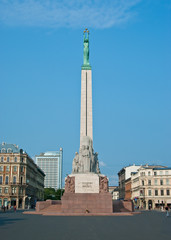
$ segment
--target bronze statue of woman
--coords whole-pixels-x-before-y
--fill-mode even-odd
[[[86,29],[85,28],[84,35],[84,60],[83,65],[89,65],[89,31]],[[86,35],[87,32],[87,37]]]

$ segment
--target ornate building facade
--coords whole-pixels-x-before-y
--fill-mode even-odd
[[[170,168],[163,166],[149,166],[148,165],[140,167],[136,173],[132,173],[131,178],[131,183],[132,199],[137,207],[142,208],[148,209],[163,208],[167,205],[171,207],[171,168]]]
[[[2,205],[6,207],[16,206],[16,208],[20,208],[24,209],[30,207],[34,207],[37,200],[44,200],[44,179],[45,175],[43,171],[36,165],[30,156],[16,145],[14,144],[10,144],[2,143],[0,146],[0,208]]]

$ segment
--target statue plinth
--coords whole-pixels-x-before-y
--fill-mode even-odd
[[[83,173],[79,174],[72,174],[68,176],[67,177],[65,180],[65,193],[107,193],[108,191],[108,180],[106,176],[101,174],[89,173]]]
[[[61,205],[62,212],[67,213],[86,213],[86,211],[92,213],[113,213],[112,197],[110,193],[108,191],[108,181],[107,177],[101,174],[91,173],[78,173],[76,174],[72,174],[68,176],[65,180],[65,191],[63,196],[62,197],[62,207]]]

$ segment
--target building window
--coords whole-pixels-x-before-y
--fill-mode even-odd
[[[3,166],[0,166],[0,172],[3,172]]]
[[[9,172],[10,167],[8,166],[6,166],[6,172]]]
[[[170,194],[170,190],[166,189],[168,190],[165,192],[167,192],[167,196],[171,195]]]
[[[9,182],[9,176],[6,176],[5,179],[5,184],[7,185]]]
[[[17,157],[15,157],[14,160],[14,162],[17,162]]]
[[[158,190],[155,190],[155,196],[158,196]]]
[[[4,160],[3,156],[2,158],[1,156],[1,162],[5,161]]]
[[[12,194],[15,194],[16,192],[16,187],[12,187]]]
[[[148,190],[148,195],[151,196],[151,190]]]
[[[14,176],[13,179],[13,184],[16,184],[16,176]]]
[[[22,163],[24,160],[22,156],[21,161]]]
[[[140,190],[140,196],[143,196],[144,195],[144,191],[142,190]]]
[[[7,162],[10,162],[10,158],[8,156],[7,158]]]
[[[142,184],[144,187],[144,180],[142,180]]]
[[[21,186],[23,183],[23,177],[21,177]]]
[[[17,166],[14,166],[13,169],[14,172],[17,172]]]
[[[154,176],[158,175],[157,174],[157,172],[154,172]]]
[[[145,172],[141,172],[140,174],[141,176],[145,176]]]
[[[0,176],[0,184],[4,183],[3,182],[3,178],[4,177]]]
[[[2,193],[2,187],[0,187],[0,193]]]
[[[148,185],[151,186],[151,180],[148,180]]]
[[[161,190],[161,196],[165,195],[164,194],[164,190]]]
[[[21,166],[21,172],[24,172],[24,168],[25,167]]]
[[[169,175],[169,171],[165,171],[165,175]]]
[[[163,185],[163,180],[161,178],[160,182],[160,185]]]
[[[160,175],[162,175],[162,171],[160,171]]]
[[[169,185],[169,179],[166,179],[166,184]]]
[[[5,187],[4,192],[5,193],[7,194],[8,192],[8,187]]]
[[[20,194],[23,194],[23,190],[24,189],[20,188]]]
[[[159,180],[155,179],[155,185],[158,185],[158,181]]]
[[[150,170],[148,173],[148,176],[152,175],[151,174]]]

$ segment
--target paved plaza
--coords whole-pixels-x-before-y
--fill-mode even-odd
[[[171,217],[167,218],[164,212],[155,212],[157,211],[145,212],[132,216],[105,216],[91,217],[87,216],[83,217],[82,216],[68,217],[52,216],[30,215],[26,215],[19,211],[17,212],[12,212],[0,213],[0,237],[3,239],[9,239],[18,240],[23,239],[28,240],[32,239],[41,240],[57,240],[55,239],[64,240],[100,240],[109,239],[122,240],[126,239],[137,240],[153,240],[151,239],[159,240],[163,239],[167,240],[171,240]]]

